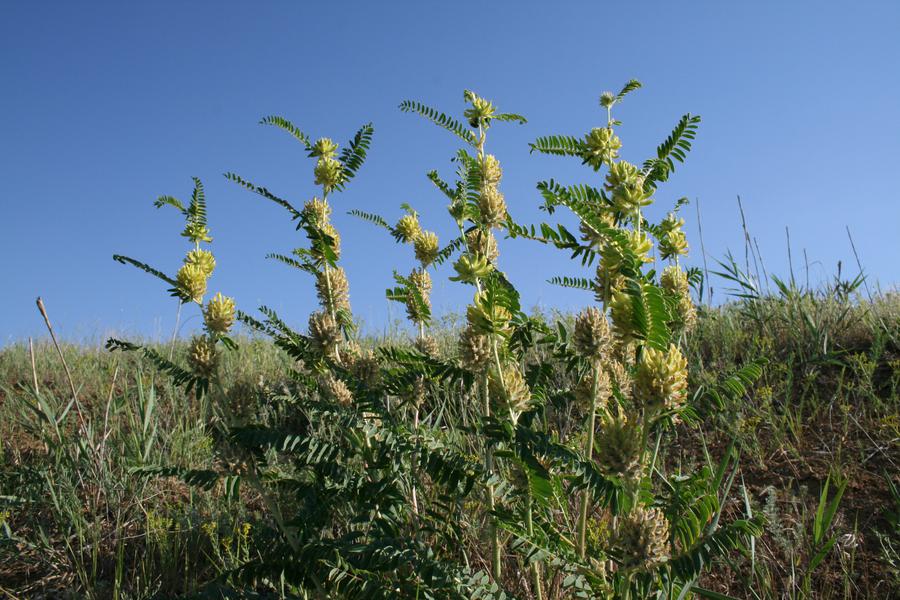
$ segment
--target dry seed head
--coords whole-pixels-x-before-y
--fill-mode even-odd
[[[588,307],[576,316],[572,341],[575,349],[578,354],[592,363],[604,360],[609,352],[612,340],[609,325],[605,313],[595,307]]]
[[[315,197],[305,203],[302,212],[308,222],[318,227],[322,227],[327,223],[332,211],[331,207],[324,201]]]
[[[211,276],[216,266],[216,262],[213,254],[209,251],[201,249],[196,249],[189,251],[184,261],[185,264],[192,264],[198,266],[204,273],[207,278]]]
[[[486,185],[482,187],[481,192],[478,198],[478,206],[483,222],[492,227],[499,227],[502,222],[506,219],[507,214],[507,210],[504,196],[495,185]]]
[[[416,214],[414,213],[404,215],[400,218],[394,228],[395,231],[400,241],[405,243],[414,241],[422,231]]]
[[[315,156],[325,158],[334,158],[338,145],[329,138],[324,137],[318,139],[313,146],[311,156]]]
[[[621,141],[614,133],[612,129],[608,127],[602,128],[594,128],[585,137],[585,143],[587,147],[586,158],[588,163],[596,170],[602,165],[611,163],[613,159],[618,158],[618,151],[621,147]]]
[[[350,406],[353,401],[353,396],[350,390],[342,380],[338,379],[331,373],[327,372],[318,379],[320,393],[324,396],[342,406]]]
[[[642,469],[642,463],[641,458],[643,449],[642,428],[640,423],[636,420],[629,421],[624,418],[615,418],[604,422],[596,439],[597,451],[597,465],[600,472],[609,477],[616,477],[629,482],[637,481],[640,477]]]
[[[469,324],[461,333],[458,345],[459,356],[463,367],[467,370],[474,373],[482,373],[486,371],[490,364],[491,360],[491,345],[489,336],[479,333]]]
[[[191,300],[201,305],[207,289],[207,275],[205,270],[200,266],[196,264],[186,263],[179,270],[176,276],[176,280],[179,289],[183,291]]]
[[[309,335],[312,347],[323,355],[329,356],[334,354],[334,352],[340,343],[342,339],[341,329],[335,319],[326,311],[311,313],[309,320]]]
[[[314,170],[315,184],[322,185],[325,190],[332,190],[342,182],[343,176],[342,167],[340,162],[333,158],[320,157],[317,162]]]
[[[210,377],[215,369],[217,362],[217,350],[215,345],[215,341],[206,336],[196,336],[191,341],[189,352],[189,361],[195,373],[204,377]]]
[[[637,367],[635,382],[635,397],[637,402],[644,407],[647,412],[652,414],[664,410],[677,410],[685,404],[687,391],[687,362],[679,349],[672,343],[668,350],[664,352],[650,347],[645,347]]]
[[[423,267],[432,264],[437,257],[439,252],[439,240],[435,233],[428,231],[422,231],[413,239],[415,258],[419,260]]]
[[[483,257],[490,263],[495,262],[499,255],[499,252],[496,238],[490,230],[475,228],[466,233],[466,238],[468,247],[475,255]]]
[[[349,292],[349,283],[344,269],[339,267],[325,269],[317,273],[315,285],[318,298],[322,307],[327,310],[333,309],[337,311],[342,310],[350,311]]]
[[[233,299],[228,297],[224,297],[221,293],[217,293],[213,298],[208,301],[204,314],[204,319],[207,329],[212,333],[224,335],[230,330],[234,323],[235,319],[235,304]]]
[[[613,533],[612,539],[613,545],[622,553],[622,567],[648,570],[667,561],[670,555],[669,526],[664,514],[658,509],[654,508],[649,509],[638,506],[625,518],[620,520],[617,528]]]
[[[502,169],[498,160],[492,155],[485,155],[482,167],[482,181],[484,185],[498,185],[502,177]]]

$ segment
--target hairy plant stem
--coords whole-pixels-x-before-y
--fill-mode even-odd
[[[591,405],[590,413],[588,421],[588,437],[585,449],[585,461],[590,462],[592,458],[594,443],[594,437],[599,389],[599,384],[601,365],[599,362],[595,362],[592,371],[593,375]],[[583,495],[579,518],[578,533],[578,554],[580,558],[584,559],[586,555],[586,540],[587,520],[591,499],[591,495],[590,490],[586,488]]]

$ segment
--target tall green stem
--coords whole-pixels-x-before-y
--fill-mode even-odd
[[[541,578],[541,563],[535,560],[531,565],[535,598],[538,600],[543,600],[543,594]],[[533,526],[532,505],[533,507],[532,497],[529,486],[527,497],[526,520],[526,526],[529,537],[533,537],[534,533]]]
[[[501,551],[499,534],[493,514],[489,519],[489,532],[491,540],[491,557],[492,575],[495,581],[499,582],[501,575]],[[490,395],[488,385],[488,375],[486,374],[482,377],[482,382],[484,405],[484,411],[485,421],[489,418],[491,413],[490,406]],[[493,478],[493,452],[489,442],[486,439],[485,452],[485,472],[489,478]],[[495,508],[494,487],[493,483],[489,483],[487,487],[490,511],[493,513]]]
[[[594,443],[594,435],[596,423],[596,415],[599,387],[600,371],[601,367],[600,363],[596,363],[593,367],[592,373],[593,377],[590,414],[588,422],[588,437],[585,448],[585,459],[589,464],[592,458]],[[587,520],[591,499],[591,495],[590,491],[587,487],[584,491],[579,518],[577,548],[579,557],[584,559],[586,555],[586,542]]]

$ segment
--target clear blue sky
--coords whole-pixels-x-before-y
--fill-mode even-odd
[[[374,330],[402,314],[382,298],[394,267],[406,271],[413,265],[409,248],[395,245],[386,233],[342,213],[355,207],[396,219],[401,201],[418,207],[424,225],[449,240],[453,230],[441,196],[423,176],[431,167],[452,174],[453,137],[417,117],[398,112],[397,103],[410,97],[458,114],[467,87],[530,119],[526,126],[497,125],[488,144],[506,168],[503,186],[511,212],[521,223],[540,220],[535,182],[552,177],[567,183],[591,181],[594,173],[571,160],[528,155],[527,142],[546,133],[581,134],[604,121],[596,98],[635,76],[646,85],[618,110],[625,158],[637,162],[648,156],[685,111],[702,114],[703,124],[692,155],[657,196],[659,214],[681,195],[700,200],[707,254],[744,253],[735,195],[742,195],[751,233],[757,238],[770,272],[787,274],[785,225],[791,230],[796,273],[804,278],[802,250],[807,249],[813,281],[834,273],[837,260],[856,270],[844,227],[849,225],[870,279],[888,288],[900,280],[900,214],[895,181],[900,155],[900,3],[894,2],[330,2],[34,2],[5,0],[0,12],[0,344],[44,333],[33,299],[42,294],[57,328],[66,339],[102,340],[107,334],[167,336],[177,308],[159,280],[110,260],[113,253],[129,254],[174,274],[186,249],[176,211],[153,209],[152,200],[161,194],[189,197],[192,175],[205,181],[218,266],[210,287],[233,296],[245,311],[267,303],[301,329],[315,303],[310,277],[263,258],[268,251],[286,252],[302,242],[283,210],[223,179],[222,173],[232,170],[299,203],[312,195],[311,164],[298,144],[281,132],[256,124],[261,115],[283,114],[315,137],[326,135],[343,142],[363,123],[373,120],[377,131],[369,161],[345,194],[334,197],[354,310]],[[502,243],[502,266],[521,289],[526,306],[574,308],[591,297],[544,283],[552,274],[586,274],[560,253],[518,239]],[[436,279],[434,303],[440,311],[462,306],[471,291],[448,281],[446,268]],[[685,211],[695,265],[701,260],[693,205]],[[194,315],[184,332],[200,322]]]

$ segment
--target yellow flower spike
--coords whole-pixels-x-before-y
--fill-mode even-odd
[[[208,227],[200,223],[194,222],[188,222],[181,234],[182,236],[187,238],[192,242],[197,243],[206,242],[208,243],[212,241]]]
[[[599,232],[583,221],[579,225],[579,229],[581,233],[581,239],[597,249],[603,248],[610,241],[608,236],[603,233]],[[608,211],[604,211],[599,214],[599,220],[603,223],[611,228],[615,228],[615,220],[613,215]]]
[[[685,405],[687,393],[687,362],[679,349],[673,343],[666,352],[645,346],[638,366],[635,381],[635,400],[649,415],[665,411],[677,410]]]
[[[491,345],[489,336],[482,334],[477,331],[469,324],[461,333],[458,344],[458,349],[460,361],[464,368],[474,373],[484,373],[488,368],[491,362]]]
[[[687,332],[692,330],[697,320],[696,310],[691,297],[687,275],[682,269],[675,265],[670,265],[664,269],[660,277],[660,286],[668,293],[677,298],[677,303],[675,309],[676,313],[673,317],[673,321],[669,324],[671,329],[681,329]]]
[[[495,108],[491,102],[483,98],[470,94],[470,101],[472,106],[464,111],[464,115],[471,127],[475,128],[481,125],[488,125],[495,112]]]
[[[499,227],[502,222],[506,219],[507,213],[507,209],[504,196],[495,185],[486,185],[482,187],[481,192],[478,198],[478,206],[481,217],[484,224],[493,227]]]
[[[327,372],[318,379],[320,394],[342,406],[350,406],[353,402],[353,397],[352,393],[345,383],[341,380],[336,378],[331,372]]]
[[[642,471],[642,462],[641,457],[644,446],[641,423],[637,420],[629,420],[623,417],[605,421],[596,440],[597,452],[597,465],[600,472],[609,477],[616,477],[626,481],[632,482],[639,479]]]
[[[594,369],[591,369],[584,375],[576,386],[573,391],[576,402],[582,411],[589,412],[594,402]],[[602,406],[605,405],[610,396],[612,391],[610,378],[608,374],[605,370],[600,370],[597,382],[597,403]]]
[[[636,174],[622,182],[613,189],[612,194],[613,203],[617,210],[625,214],[631,215],[640,208],[652,204],[652,192],[644,190],[644,178]]]
[[[397,223],[394,227],[394,231],[398,239],[403,243],[412,242],[417,238],[422,231],[417,215],[413,213],[405,215],[399,219]]]
[[[203,304],[203,297],[207,290],[207,280],[208,276],[203,268],[196,264],[187,263],[182,266],[177,273],[176,278],[176,282],[179,289],[191,300],[199,304]]]
[[[625,344],[629,343],[634,339],[633,310],[632,297],[623,290],[617,290],[612,293],[610,305],[610,313],[613,324],[613,330],[620,342]]]
[[[510,323],[512,317],[511,313],[504,307],[498,305],[486,306],[482,294],[478,292],[472,304],[467,307],[466,315],[468,324],[480,333],[489,334],[498,334],[506,337],[511,332]]]
[[[606,316],[602,311],[595,307],[588,307],[576,316],[572,340],[575,351],[584,358],[593,363],[601,362],[607,357],[612,347],[610,329]]]
[[[325,190],[329,191],[341,184],[343,177],[342,165],[335,159],[332,158],[320,157],[317,162],[314,170],[315,184],[324,186]]]
[[[475,228],[466,233],[466,239],[469,249],[477,256],[485,258],[488,262],[492,263],[496,261],[499,255],[499,251],[496,238],[490,230]]]
[[[185,264],[192,264],[201,268],[205,274],[207,278],[211,276],[216,266],[215,258],[211,252],[203,249],[195,249],[190,251],[189,251],[185,259]]]
[[[326,223],[320,227],[320,231],[329,237],[332,241],[331,245],[336,258],[340,258],[341,250],[341,238],[336,228],[331,223]]]
[[[502,169],[498,159],[493,155],[485,155],[481,169],[482,181],[483,185],[498,185],[502,177]]]
[[[327,273],[324,271],[317,272],[315,285],[318,298],[323,309],[330,311],[332,308],[337,311],[342,310],[350,311],[349,290],[349,283],[344,269],[340,267],[330,268]]]
[[[484,256],[474,256],[470,254],[463,254],[453,265],[457,275],[449,278],[452,281],[461,281],[466,283],[475,284],[478,279],[486,277],[493,271],[493,267]]]
[[[609,360],[605,365],[605,370],[609,377],[611,388],[626,398],[632,398],[633,381],[626,365],[620,360]]]
[[[612,107],[616,100],[616,97],[614,93],[609,91],[605,91],[600,95],[599,102],[602,107],[607,108]]]
[[[192,339],[189,351],[189,361],[195,373],[204,377],[210,377],[215,370],[217,363],[218,356],[215,341],[206,336],[197,336]]]
[[[338,145],[329,138],[325,137],[317,139],[313,146],[310,156],[317,157],[321,157],[327,159],[332,158],[335,156]]]
[[[323,355],[328,356],[332,356],[342,340],[342,336],[340,328],[338,324],[328,311],[311,313],[309,320],[309,335],[311,344],[313,348]]]
[[[430,336],[426,336],[417,338],[415,344],[416,349],[429,357],[436,358],[439,356],[439,346],[437,340]]]
[[[414,269],[410,274],[408,278],[411,284],[418,293],[422,301],[429,310],[431,306],[430,295],[432,287],[432,283],[430,275],[425,269]],[[422,308],[415,301],[414,297],[410,296],[407,300],[406,305],[408,318],[412,321],[417,322],[421,322],[425,320],[425,314],[422,313]]]
[[[653,243],[649,236],[643,231],[639,232],[635,230],[629,230],[626,234],[629,248],[642,262],[646,263],[653,262],[653,258],[648,255],[653,247]]]
[[[638,169],[635,165],[623,160],[612,163],[606,176],[604,187],[607,192],[611,192],[624,183],[638,177]]]
[[[369,349],[360,349],[357,345],[355,351],[350,353],[342,353],[342,359],[346,359],[348,368],[352,375],[370,388],[375,386],[379,383],[381,374],[380,367],[377,356],[373,350]]]
[[[621,147],[621,140],[616,136],[611,128],[605,127],[603,128],[593,128],[585,137],[585,144],[587,147],[586,160],[596,171],[604,164],[610,164],[612,160],[618,157],[618,151]]]
[[[612,544],[621,554],[623,567],[649,570],[669,560],[671,550],[669,539],[669,524],[663,513],[657,508],[645,508],[637,505],[627,517],[620,519],[612,537]]]
[[[316,226],[322,227],[327,223],[332,211],[331,207],[325,202],[315,197],[305,203],[302,212],[307,221]]]
[[[513,365],[508,365],[503,368],[502,373],[494,367],[489,373],[488,384],[490,397],[497,407],[511,415],[514,420],[529,408],[532,400],[530,390],[521,372]]]
[[[428,231],[422,231],[413,239],[415,256],[423,266],[427,266],[433,263],[437,257],[439,252],[439,240],[435,233]]]
[[[227,334],[233,325],[235,320],[235,304],[232,298],[226,297],[219,292],[213,298],[209,300],[204,311],[204,321],[207,328],[210,333],[222,335]]]

